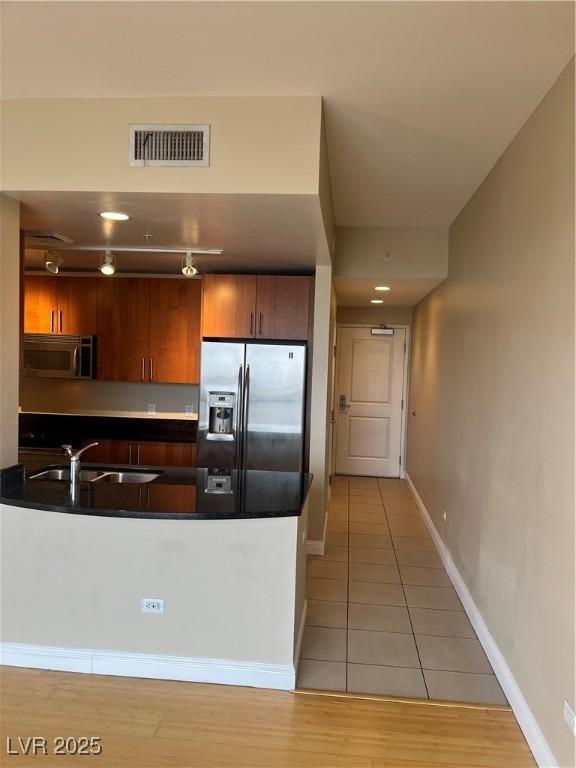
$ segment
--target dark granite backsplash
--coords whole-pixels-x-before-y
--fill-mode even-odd
[[[44,414],[20,413],[19,418],[19,447],[56,448],[66,443],[78,448],[84,439],[113,439],[133,441],[186,442],[196,442],[197,421],[192,419],[166,419]]]

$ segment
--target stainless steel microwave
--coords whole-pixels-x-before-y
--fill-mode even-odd
[[[95,360],[96,340],[94,336],[83,336],[40,334],[25,334],[23,345],[23,373],[27,376],[64,379],[92,379],[95,374]]]

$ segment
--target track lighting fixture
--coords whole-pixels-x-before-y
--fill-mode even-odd
[[[100,269],[101,273],[107,276],[110,276],[114,274],[116,270],[114,259],[114,255],[112,254],[110,250],[106,250],[104,260],[100,265]]]
[[[48,252],[45,257],[45,269],[49,272],[53,274],[58,274],[60,268],[63,264],[63,258],[59,256],[54,256],[52,252]]]
[[[182,274],[188,277],[194,276],[198,273],[198,269],[194,264],[194,262],[191,251],[187,251],[185,255],[182,262]]]

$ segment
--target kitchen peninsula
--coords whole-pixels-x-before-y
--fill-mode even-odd
[[[138,469],[152,479],[148,482],[117,482],[119,469],[128,475],[133,469],[82,463],[82,471],[91,471],[94,482],[80,482],[80,496],[73,502],[64,464],[26,473],[20,464],[1,472],[2,581],[6,601],[26,605],[28,610],[5,615],[2,657],[6,664],[39,668],[289,689],[294,688],[299,646],[305,619],[304,581],[307,496],[311,476],[298,473],[147,467]],[[162,604],[159,616],[143,611],[144,600]],[[62,480],[55,474],[33,477],[41,472],[61,473]]]

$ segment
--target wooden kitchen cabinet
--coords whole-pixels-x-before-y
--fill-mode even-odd
[[[58,279],[58,298],[59,328],[61,333],[73,335],[95,335],[97,331],[97,305],[98,287],[100,279],[96,277],[63,277]]]
[[[257,276],[257,321],[256,334],[257,338],[285,340],[304,340],[308,338],[310,297],[310,278],[299,276]]]
[[[83,462],[88,463],[115,464],[129,466],[156,466],[195,467],[197,462],[197,443],[181,442],[132,441],[110,439],[92,439],[88,438],[82,441],[83,446],[97,441],[99,445],[89,449],[84,455]]]
[[[94,463],[128,465],[131,463],[130,458],[130,449],[131,443],[128,441],[109,439],[88,438],[82,441],[82,447],[98,441],[98,445],[91,448],[82,455],[82,463]]]
[[[101,278],[98,285],[97,368],[97,379],[130,382],[142,382],[148,380],[149,358],[148,354],[149,322],[149,280],[136,278]]]
[[[55,326],[55,311],[57,307],[57,278],[48,276],[25,276],[24,281],[24,333],[53,333]]]
[[[98,328],[97,379],[112,381],[197,384],[199,380],[201,290],[201,282],[196,280],[129,278],[99,279],[98,294]]]
[[[161,466],[192,467],[196,467],[196,451],[197,447],[195,443],[152,442],[144,441],[139,443],[139,465]]]
[[[202,333],[203,337],[236,338],[254,338],[276,340],[304,340],[308,338],[311,278],[298,276],[209,275],[204,276]]]
[[[200,324],[202,293],[202,284],[200,280],[150,279],[150,313],[148,357],[151,361],[149,373],[150,380],[159,383],[200,383]]]
[[[257,277],[250,275],[206,275],[203,279],[203,293],[202,336],[207,337],[236,338],[248,338],[254,336],[256,319],[255,315],[256,309]]]
[[[39,333],[77,335],[95,335],[97,327],[97,290],[98,278],[39,276],[30,276],[24,277],[24,333]]]

